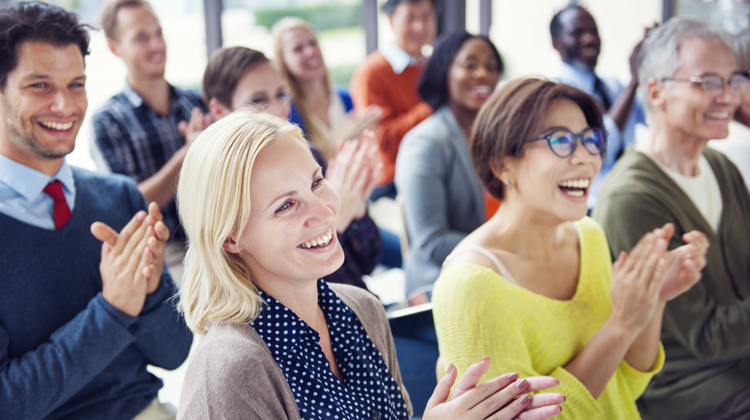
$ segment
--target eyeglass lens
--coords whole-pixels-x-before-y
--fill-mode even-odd
[[[712,74],[703,77],[702,84],[705,91],[710,94],[718,94],[724,91],[724,79],[720,76]],[[730,89],[736,93],[741,94],[747,86],[748,82],[747,76],[743,74],[734,74],[728,78],[727,83]]]
[[[604,147],[604,137],[602,131],[595,129],[587,129],[584,133],[578,136],[566,130],[559,130],[552,133],[549,138],[549,143],[552,150],[555,154],[561,157],[565,157],[570,156],[573,152],[577,141],[577,137],[581,137],[583,145],[590,154],[597,155],[601,153]]]

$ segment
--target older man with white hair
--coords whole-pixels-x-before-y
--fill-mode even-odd
[[[613,258],[623,251],[630,251],[642,235],[667,223],[673,223],[676,229],[669,245],[670,250],[683,245],[682,235],[692,230],[704,231],[710,243],[702,280],[688,291],[667,303],[662,330],[662,340],[666,354],[664,369],[653,380],[639,401],[639,408],[645,419],[750,419],[750,223],[750,196],[738,169],[724,154],[706,147],[709,140],[728,137],[728,125],[740,103],[740,97],[748,85],[748,76],[740,71],[722,32],[701,22],[680,18],[674,18],[655,30],[644,43],[638,71],[651,129],[650,135],[623,156],[602,188],[594,216],[605,229]]]

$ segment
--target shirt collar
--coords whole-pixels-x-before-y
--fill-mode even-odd
[[[595,73],[589,70],[563,62],[562,61],[559,75],[560,81],[578,88],[587,92],[593,92],[595,81],[597,77]]]
[[[123,95],[125,96],[129,103],[132,108],[137,108],[144,104],[143,98],[126,82],[122,91]],[[177,89],[170,84],[169,86],[170,90],[170,96],[174,99],[177,95]]]
[[[122,92],[130,104],[132,108],[136,108],[141,106],[143,104],[143,100],[141,96],[126,82]]]
[[[43,173],[12,160],[4,156],[0,155],[0,182],[5,184],[27,200],[31,201],[37,198],[43,191],[47,184],[54,180],[60,180],[68,193],[73,193],[75,189],[74,177],[71,168],[64,159],[63,164],[56,174],[51,177]]]
[[[387,43],[380,47],[379,50],[389,63],[396,74],[401,74],[407,67],[419,64],[420,60],[413,57],[394,43]]]
[[[264,305],[259,316],[250,324],[258,333],[267,345],[272,354],[276,359],[285,358],[290,353],[303,341],[310,341],[317,344],[321,337],[315,330],[302,320],[292,311],[264,291],[259,289]],[[329,326],[329,334],[333,335],[336,328],[347,329],[354,328],[353,318],[354,314],[352,310],[343,303],[323,280],[319,279],[317,284],[318,290],[318,304],[323,310]],[[280,340],[266,340],[271,334],[269,330],[273,330],[273,335],[284,338]]]

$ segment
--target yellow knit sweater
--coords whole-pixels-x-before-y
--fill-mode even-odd
[[[598,399],[594,399],[585,386],[564,368],[584,347],[608,318],[611,312],[610,286],[612,267],[606,238],[600,226],[589,217],[578,222],[581,254],[580,277],[575,295],[568,301],[555,300],[536,294],[509,282],[488,268],[470,264],[453,266],[444,270],[435,284],[433,295],[435,321],[444,369],[453,362],[461,375],[471,364],[488,355],[491,359],[490,367],[481,382],[508,372],[518,372],[521,377],[546,375],[558,378],[562,384],[553,390],[568,397],[559,419],[612,420],[618,419],[629,420],[640,418],[635,401],[643,392],[653,375],[663,368],[664,352],[660,345],[659,355],[652,372],[641,372],[622,362]]]

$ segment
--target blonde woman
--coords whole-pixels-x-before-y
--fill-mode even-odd
[[[327,160],[335,156],[337,142],[360,138],[366,128],[373,128],[380,118],[381,110],[376,106],[370,106],[358,115],[354,115],[352,100],[346,88],[332,86],[314,28],[308,22],[296,17],[287,17],[276,23],[272,29],[274,44],[274,52],[277,63],[290,94],[292,104],[289,120],[300,127],[308,138],[322,153]]]
[[[319,279],[336,270],[345,258],[336,236],[337,194],[326,182],[299,129],[281,118],[239,110],[209,127],[192,145],[183,163],[177,195],[181,219],[189,239],[180,307],[191,330],[205,335],[189,365],[183,389],[178,419],[203,419],[248,418],[259,419],[308,419],[329,418],[352,419],[407,419],[412,412],[409,398],[402,385],[393,342],[382,304],[366,291],[352,286],[327,283]],[[474,386],[490,366],[488,357],[470,367],[447,400],[458,372],[452,366],[436,388],[423,419],[463,418],[480,419],[544,419],[556,415],[564,398],[561,394],[537,394],[531,397],[527,393],[558,385],[558,380],[546,377],[519,379],[517,374],[504,374],[478,387]]]

